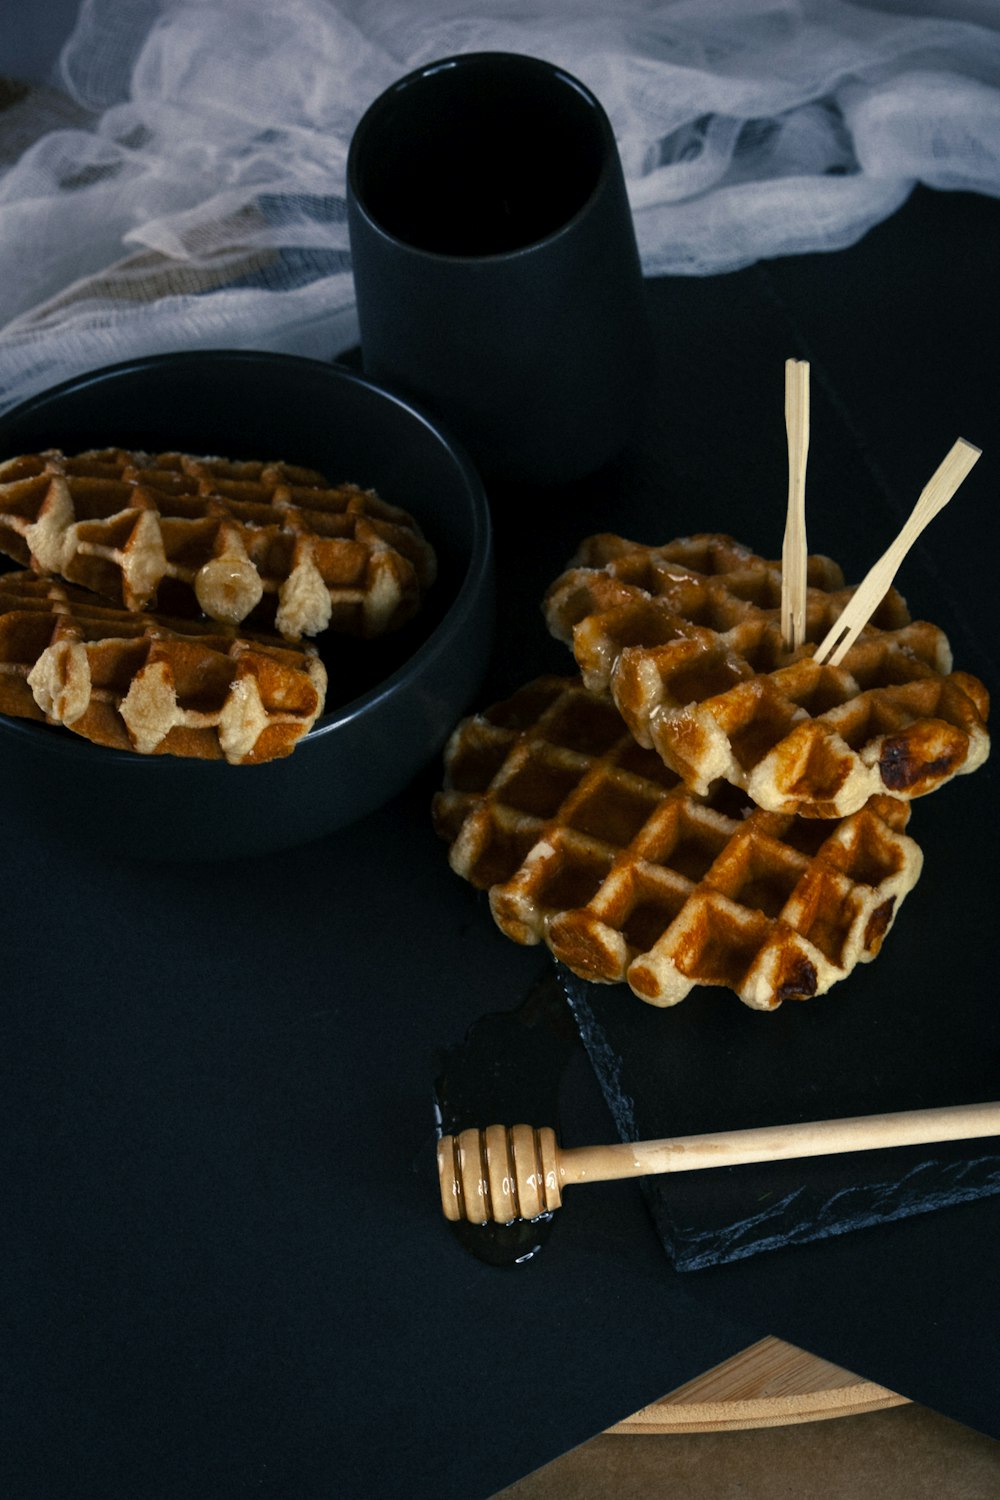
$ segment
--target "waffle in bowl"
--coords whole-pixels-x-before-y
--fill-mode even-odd
[[[909,804],[883,795],[844,819],[825,822],[752,808],[741,793],[722,780],[701,795],[692,791],[652,751],[635,743],[608,693],[590,690],[578,679],[547,676],[522,687],[511,699],[460,723],[445,750],[446,784],[433,801],[434,826],[449,845],[451,867],[475,886],[488,891],[492,914],[502,931],[519,943],[545,942],[556,957],[584,979],[627,983],[638,997],[659,1006],[674,1005],[696,985],[726,986],[752,1009],[773,1010],[785,1000],[817,996],[878,953],[900,904],[919,878],[923,855],[905,831]]]
[[[156,609],[185,616],[199,611],[226,625],[250,619],[294,640],[330,629],[371,639],[399,627],[415,614],[436,573],[435,553],[410,514],[353,484],[333,486],[317,471],[275,462],[242,462],[170,452],[155,454],[104,448],[69,457],[56,450],[18,456],[0,464],[0,549],[23,566],[79,584],[130,610]]]
[[[653,748],[690,788],[703,796],[719,777],[735,785],[764,810],[822,818],[841,818],[859,810],[873,794],[908,799],[931,792],[955,775],[976,770],[989,754],[988,693],[978,678],[955,671],[945,633],[930,623],[912,620],[902,597],[892,588],[839,666],[816,663],[813,653],[852,596],[836,563],[820,556],[808,558],[805,645],[792,652],[783,644],[780,619],[781,569],[724,535],[705,534],[650,548],[610,534],[590,537],[548,592],[543,606],[550,631],[570,646],[588,687],[609,688],[628,726],[643,746]]]
[[[117,749],[252,764],[287,756],[323,710],[327,673],[313,645],[294,645],[276,637],[198,621],[155,617],[109,604],[79,588],[25,571],[0,574],[0,713],[62,725],[94,743]]]

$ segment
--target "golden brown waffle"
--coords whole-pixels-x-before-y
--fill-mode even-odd
[[[780,626],[781,569],[727,537],[707,533],[654,548],[605,534],[587,539],[568,570],[550,587],[543,607],[551,633],[571,646],[588,687],[609,688],[632,733],[700,794],[720,777],[745,790],[752,801],[767,810],[825,818],[849,815],[878,793],[909,799],[932,791],[958,773],[974,771],[988,757],[988,693],[978,678],[952,670],[951,651],[944,633],[927,622],[912,621],[902,597],[892,589],[839,666],[818,665],[812,655],[851,597],[838,566],[822,556],[809,558],[805,645],[794,652],[784,646]]]
[[[149,608],[186,615],[199,610],[224,624],[253,619],[294,640],[330,629],[371,638],[392,630],[413,616],[435,575],[435,555],[411,515],[352,484],[333,486],[318,472],[281,463],[239,462],[174,453],[148,454],[111,448],[68,457],[55,450],[13,458],[0,465],[0,549],[24,566],[77,583],[133,611]]]
[[[186,620],[169,620],[111,606],[73,586],[22,572],[0,574],[0,713],[59,724],[100,745],[143,753],[226,760],[236,764],[259,763],[288,755],[322,712],[327,674],[313,646],[293,646],[278,638]]]
[[[499,927],[520,944],[544,941],[559,960],[585,979],[626,982],[639,997],[659,1006],[674,1005],[697,984],[729,987],[752,1008],[771,1011],[783,1001],[819,995],[877,953],[903,899],[919,877],[923,855],[905,830],[910,807],[892,797],[873,798],[862,811],[832,823],[751,809],[742,795],[723,781],[702,796],[687,789],[654,752],[635,744],[608,694],[587,690],[579,680],[549,676],[532,682],[507,701],[458,725],[446,750],[446,787],[434,800],[435,827],[450,844],[450,864],[460,875],[487,891]]]

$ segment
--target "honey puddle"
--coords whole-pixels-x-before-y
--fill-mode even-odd
[[[440,1053],[434,1087],[436,1138],[493,1124],[543,1123],[557,1128],[560,1085],[566,1067],[581,1041],[556,973],[551,967],[532,985],[522,1002],[510,1011],[488,1014],[473,1024],[462,1043]],[[448,1223],[463,1249],[489,1265],[508,1268],[528,1262],[538,1254],[548,1239],[554,1215],[548,1212],[531,1221],[519,1220],[506,1224]]]

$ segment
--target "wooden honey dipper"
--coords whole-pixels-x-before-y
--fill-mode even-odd
[[[484,1223],[534,1219],[561,1206],[563,1187],[579,1183],[607,1181],[688,1170],[983,1137],[1000,1134],[1000,1103],[994,1102],[847,1118],[641,1142],[571,1148],[560,1148],[552,1128],[523,1125],[474,1128],[439,1139],[437,1153],[442,1206],[448,1220]]]

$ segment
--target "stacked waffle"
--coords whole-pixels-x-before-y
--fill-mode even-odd
[[[728,538],[713,533],[651,548],[608,535],[588,539],[543,604],[549,629],[572,648],[581,677],[539,679],[507,701],[458,725],[446,750],[446,787],[434,800],[434,818],[456,871],[488,893],[495,921],[516,942],[544,942],[573,972],[595,981],[626,981],[638,997],[671,1006],[697,985],[726,986],[756,1010],[819,994],[876,954],[923,865],[920,849],[906,832],[911,800],[980,765],[989,753],[987,691],[974,677],[953,671],[948,641],[936,627],[911,620],[903,599],[892,589],[838,667],[818,665],[814,648],[852,596],[834,562],[817,556],[807,561],[806,642],[794,650],[783,642],[780,625],[781,569]]]
[[[288,754],[322,711],[327,675],[314,644],[302,640],[329,631],[371,639],[397,628],[416,614],[435,575],[435,554],[411,515],[352,484],[333,485],[319,472],[290,465],[108,449],[68,457],[57,451],[18,456],[0,465],[0,549],[29,571],[0,575],[0,712],[46,719],[106,746],[250,764]]]
[[[956,774],[977,769],[989,752],[987,691],[975,677],[954,671],[946,635],[932,624],[912,621],[902,597],[891,588],[839,665],[819,664],[812,654],[852,597],[836,564],[821,556],[808,559],[804,645],[792,651],[783,641],[780,621],[781,569],[724,536],[701,535],[660,547],[640,546],[610,535],[590,538],[547,594],[544,611],[551,633],[570,645],[588,687],[609,689],[629,728],[693,789],[704,793],[719,776],[746,791],[752,802],[769,810],[826,818],[850,815],[875,794],[887,792],[907,799],[930,792]]]

